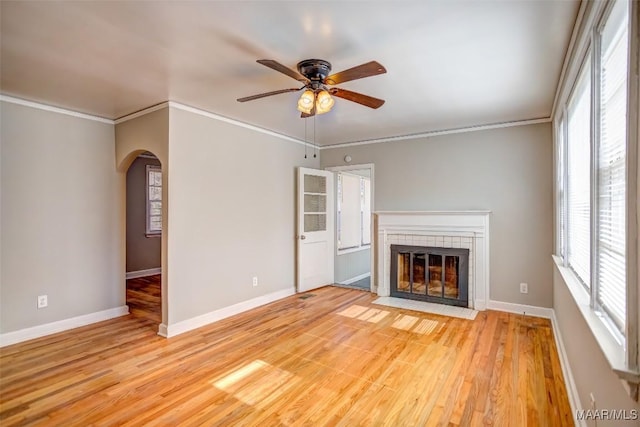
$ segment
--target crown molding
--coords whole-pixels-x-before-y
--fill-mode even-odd
[[[551,117],[540,118],[491,124],[441,130],[412,134],[382,138],[357,141],[323,146],[319,147],[321,150],[348,147],[362,145],[391,142],[423,138],[445,135],[478,131],[511,127],[522,126],[551,122]]]
[[[316,149],[321,150],[371,144],[425,138],[444,135],[494,129],[551,122],[551,117],[540,118],[525,120],[448,129],[374,139],[356,141],[323,146],[317,145],[274,131],[194,107],[174,101],[165,101],[149,107],[113,120],[49,105],[1,94],[0,101],[71,116],[113,125],[119,124],[165,108],[174,108],[255,131],[284,140],[307,146]]]
[[[314,148],[321,149],[321,147],[290,136],[273,131],[254,125],[220,115],[204,110],[173,101],[167,101],[170,107],[193,113],[199,115],[216,120],[232,124],[241,127],[288,141]]]
[[[23,99],[7,95],[0,94],[0,101],[47,111],[66,115],[107,124],[114,124],[114,121],[109,119],[62,108]]]
[[[169,107],[169,101],[165,101],[143,109],[138,111],[121,117],[114,120],[114,124],[119,124],[151,113]]]
[[[573,26],[569,44],[566,49],[561,71],[556,88],[550,117],[554,119],[560,96],[566,77],[567,72],[576,47],[575,47],[580,27],[584,19],[587,6],[587,2],[581,2],[576,19]]]

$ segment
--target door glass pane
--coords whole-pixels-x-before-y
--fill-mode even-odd
[[[416,253],[418,254],[413,254],[413,282],[412,293],[417,294],[426,295],[426,286],[425,269],[426,265],[425,254]]]
[[[428,295],[442,297],[443,292],[442,279],[442,256],[429,254],[429,274]]]
[[[304,232],[325,231],[326,229],[326,214],[304,214]]]
[[[457,299],[459,294],[458,280],[458,276],[459,256],[445,256],[445,291],[444,296],[448,298],[453,298]]]
[[[326,196],[322,195],[304,194],[304,212],[326,212]]]
[[[326,177],[322,176],[312,175],[308,175],[304,174],[304,193],[317,193],[326,194]]]
[[[398,268],[397,273],[397,285],[398,291],[403,292],[410,292],[410,253],[399,253],[397,263]]]

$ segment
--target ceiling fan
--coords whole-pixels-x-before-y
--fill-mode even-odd
[[[309,59],[301,61],[297,65],[298,72],[293,70],[274,60],[261,59],[257,62],[303,83],[303,87],[278,90],[237,99],[238,102],[244,102],[284,93],[299,91],[305,89],[298,102],[297,108],[301,113],[302,118],[310,117],[330,111],[334,104],[333,96],[345,99],[375,109],[383,105],[385,101],[359,93],[335,87],[331,88],[326,87],[354,80],[385,73],[386,69],[379,62],[373,61],[330,75],[332,65],[327,61],[319,59]]]

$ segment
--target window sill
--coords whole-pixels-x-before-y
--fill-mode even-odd
[[[619,378],[629,383],[634,385],[637,391],[637,386],[640,382],[640,371],[629,369],[626,363],[626,353],[623,344],[619,343],[603,321],[598,315],[590,306],[589,294],[571,270],[563,265],[562,259],[554,254],[553,259],[556,266],[585,321],[613,371],[617,374]]]
[[[371,245],[365,245],[361,246],[352,248],[340,249],[337,250],[337,256],[353,253],[362,251],[370,249]]]

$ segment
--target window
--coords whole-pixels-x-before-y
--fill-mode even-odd
[[[567,108],[567,231],[567,246],[566,250],[568,266],[572,268],[585,286],[590,287],[590,133],[591,125],[590,116],[591,94],[590,65],[588,61],[583,68]]]
[[[347,173],[338,173],[337,180],[337,238],[339,251],[356,250],[369,246],[371,241],[370,227],[371,223],[370,196],[370,180],[369,178]]]
[[[360,198],[361,202],[361,245],[369,245],[371,242],[371,203],[370,199],[371,185],[370,179],[363,178],[360,180],[361,188]]]
[[[596,297],[596,306],[605,312],[621,331],[624,331],[626,304],[626,230],[625,226],[626,214],[626,126],[627,98],[628,10],[626,2],[618,1],[612,9],[603,27],[600,38],[600,64],[599,119],[597,161],[597,207],[596,211],[597,247],[596,274],[598,285]]]
[[[565,163],[565,133],[566,127],[563,119],[556,130],[556,184],[556,220],[557,227],[556,236],[556,253],[565,258],[566,217],[565,212]]]
[[[162,230],[162,173],[160,167],[152,165],[147,165],[146,168],[146,192],[147,196],[146,205],[146,232],[147,236],[153,236],[160,235]]]
[[[627,281],[626,224],[627,202],[626,188],[627,118],[628,33],[629,5],[626,0],[618,0],[606,12],[599,28],[594,34],[593,50],[589,52],[566,105],[566,111],[557,127],[556,140],[556,157],[558,161],[556,188],[557,206],[557,251],[589,292],[590,305],[605,322],[619,342],[625,334]]]

